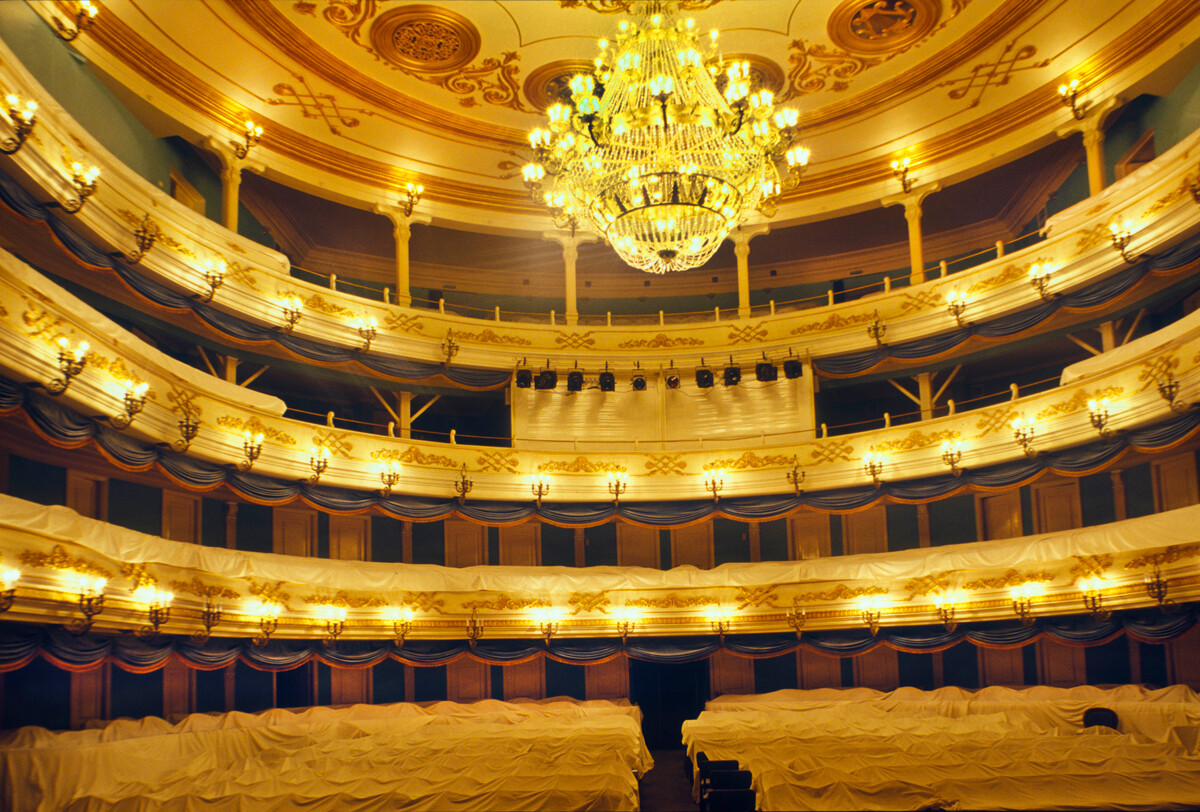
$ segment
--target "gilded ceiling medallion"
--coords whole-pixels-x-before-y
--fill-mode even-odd
[[[940,3],[936,0],[846,0],[831,15],[827,28],[829,37],[835,44],[852,53],[879,54],[901,50],[929,34],[937,23],[941,13]]]
[[[443,7],[428,5],[411,5],[394,9],[378,16],[371,25],[370,35],[373,48],[382,59],[408,71],[430,73],[448,73],[469,64],[480,51],[480,34],[474,25],[464,17]]]
[[[578,73],[591,74],[594,66],[591,61],[575,59],[553,61],[531,71],[523,85],[524,96],[534,108],[542,112],[555,103],[571,104],[570,79]]]

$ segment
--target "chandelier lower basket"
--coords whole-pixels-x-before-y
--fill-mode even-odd
[[[693,204],[668,203],[634,208],[617,217],[604,231],[611,246],[626,263],[643,271],[660,274],[684,270],[702,265],[715,253],[730,228],[727,219],[709,209]]]

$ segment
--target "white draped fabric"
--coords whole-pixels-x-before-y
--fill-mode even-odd
[[[1057,688],[1041,686],[1025,689],[993,687],[974,692],[952,687],[926,692],[906,687],[888,694],[864,688],[779,691],[759,696],[726,696],[709,702],[700,717],[683,724],[683,739],[691,758],[702,751],[714,759],[734,758],[753,773],[761,810],[966,808],[971,809],[1184,809],[1200,805],[1200,753],[1196,752],[1200,722],[1200,696],[1183,686],[1151,691],[1138,686]],[[1090,707],[1110,707],[1120,716],[1119,730],[1081,727],[1083,712]]]
[[[637,777],[654,766],[640,731],[641,710],[625,701],[559,699],[538,701],[370,705],[339,708],[315,707],[299,712],[277,709],[262,713],[192,714],[174,726],[159,718],[113,721],[100,728],[62,732],[25,727],[0,737],[0,806],[16,810],[168,809],[461,810],[637,810]]]

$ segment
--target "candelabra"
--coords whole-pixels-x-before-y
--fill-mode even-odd
[[[876,310],[872,321],[866,328],[867,335],[876,343],[877,348],[883,347],[883,340],[886,334],[887,326],[883,324],[877,311]]]
[[[1156,388],[1161,397],[1165,400],[1173,411],[1183,411],[1186,407],[1176,401],[1179,389],[1179,382],[1171,369],[1167,368],[1155,374]]]
[[[76,11],[74,21],[74,28],[64,23],[57,17],[53,18],[56,35],[64,41],[71,42],[92,25],[99,9],[89,0],[80,0],[79,7]]]
[[[803,493],[803,487],[806,477],[806,472],[801,469],[798,462],[798,456],[793,456],[791,469],[785,475],[788,483],[793,485],[797,498]]]
[[[935,608],[938,619],[943,623],[945,628],[948,633],[953,633],[957,627],[956,612],[956,602],[953,595],[948,595],[944,596],[940,594],[935,597]]]
[[[441,345],[441,349],[442,353],[445,358],[444,364],[448,366],[460,350],[460,346],[454,338],[452,329],[448,329],[446,336]]]
[[[705,474],[704,481],[705,489],[712,494],[714,503],[719,502],[719,494],[723,489],[723,469],[714,469]]]
[[[1030,283],[1043,301],[1051,301],[1055,296],[1049,292],[1049,286],[1051,278],[1051,272],[1048,263],[1039,261],[1033,263],[1030,267]]]
[[[1058,91],[1061,103],[1070,109],[1075,120],[1083,120],[1085,117],[1085,112],[1082,106],[1077,104],[1077,97],[1079,81],[1076,78],[1067,83],[1059,86]]]
[[[1112,612],[1103,608],[1103,580],[1097,576],[1084,581],[1081,586],[1083,604],[1097,621],[1104,622],[1111,618]]]
[[[1127,220],[1121,226],[1116,223],[1109,224],[1113,248],[1119,252],[1125,262],[1130,263],[1134,262],[1135,258],[1130,256],[1128,252],[1128,247],[1132,239],[1132,223]]]
[[[1109,439],[1112,435],[1112,431],[1107,428],[1109,420],[1109,406],[1110,400],[1106,397],[1098,401],[1093,399],[1088,401],[1089,417],[1091,425],[1095,428],[1102,439]]]
[[[1167,598],[1168,592],[1168,581],[1164,579],[1158,566],[1156,563],[1151,573],[1147,573],[1144,577],[1145,586],[1147,593],[1165,613],[1171,613],[1176,609],[1176,604]]]
[[[208,291],[205,295],[195,297],[200,303],[208,303],[212,301],[217,290],[223,286],[227,265],[223,259],[215,261],[210,259],[205,261],[204,281],[208,287]]]
[[[147,604],[148,624],[138,629],[136,635],[142,638],[149,638],[157,635],[161,626],[170,620],[170,606],[174,596],[169,592],[160,591],[152,587],[145,587],[135,591],[135,598],[139,598]]]
[[[134,384],[132,380],[125,380],[124,385],[126,389],[123,397],[124,413],[116,416],[103,418],[115,428],[123,429],[128,427],[136,415],[144,410],[149,388],[149,384],[145,382]]]
[[[77,197],[59,205],[66,213],[75,214],[82,210],[88,198],[95,193],[98,186],[99,168],[94,166],[86,168],[79,162],[73,162],[71,182]]]
[[[963,318],[967,305],[967,297],[965,293],[961,293],[956,291],[952,291],[947,298],[947,308],[949,312],[955,320],[958,327],[964,327],[964,322]]]
[[[962,459],[963,454],[961,441],[957,440],[944,440],[941,446],[941,461],[950,468],[950,471],[953,476],[958,477],[962,475],[962,469],[959,465]]]
[[[197,435],[201,421],[194,419],[190,413],[185,413],[184,417],[178,423],[181,439],[172,443],[172,448],[179,453],[185,453]]]
[[[1038,451],[1031,446],[1035,435],[1035,427],[1032,420],[1027,420],[1021,416],[1017,416],[1012,420],[1013,438],[1022,449],[1027,458],[1036,458]]]
[[[613,497],[614,506],[619,506],[619,499],[627,490],[627,474],[624,472],[610,472],[608,475],[608,491]]]
[[[89,631],[93,623],[94,617],[103,611],[105,601],[104,590],[107,580],[99,577],[91,578],[85,575],[78,575],[78,581],[79,585],[78,600],[79,609],[84,616],[82,620],[76,619],[68,623],[66,627],[71,634],[78,636],[84,634]]]
[[[260,632],[253,637],[252,641],[255,646],[262,647],[268,643],[271,635],[277,630],[280,606],[274,602],[263,601],[259,611],[259,622]]]
[[[342,607],[326,606],[322,614],[325,624],[326,632],[331,642],[335,642],[344,631],[346,619],[346,609]]]
[[[400,465],[394,460],[388,460],[384,468],[380,473],[380,478],[384,487],[381,490],[382,497],[386,499],[390,497],[393,487],[399,482],[400,476]]]
[[[201,613],[201,622],[205,631],[193,633],[190,637],[191,641],[197,645],[203,645],[211,636],[212,629],[222,620],[222,609],[220,604],[215,602],[213,594],[206,594],[204,607]]]
[[[483,631],[483,623],[479,620],[475,608],[467,620],[466,633],[470,648],[474,648],[478,640],[481,639]]]
[[[415,206],[420,200],[424,190],[422,185],[416,184],[410,182],[406,184],[402,200],[399,207],[403,212],[405,217],[411,216]]]
[[[466,465],[464,462],[460,470],[459,479],[455,481],[454,486],[458,501],[460,505],[464,504],[466,498],[473,488],[473,480],[468,477]]]
[[[252,436],[249,430],[244,431],[244,441],[243,446],[245,458],[237,463],[237,469],[244,472],[250,470],[254,464],[261,455],[263,448],[263,439],[264,435],[260,432]]]
[[[73,379],[79,375],[86,366],[89,347],[88,343],[81,341],[74,350],[70,350],[69,341],[64,337],[60,337],[57,342],[59,346],[58,359],[58,364],[62,377],[53,380],[43,386],[48,395],[59,396],[65,392]]]
[[[860,616],[862,621],[867,627],[871,635],[875,636],[878,632],[880,626],[881,610],[877,603],[872,599],[868,598],[863,601],[860,608]]]
[[[891,167],[893,175],[901,184],[904,193],[909,193],[912,189],[916,179],[909,177],[910,158],[905,158],[891,162]]]
[[[1031,612],[1034,588],[1029,584],[1025,583],[1012,588],[1011,594],[1012,606],[1014,611],[1024,626],[1032,625],[1033,619]]]
[[[541,508],[543,497],[549,494],[550,490],[550,486],[547,478],[540,473],[534,476],[531,486],[531,493],[535,496],[537,509]]]
[[[413,624],[414,612],[410,607],[403,610],[393,609],[390,616],[396,645],[398,648],[403,646],[407,634],[412,630]]]
[[[560,625],[559,619],[553,614],[546,612],[538,622],[539,633],[543,636],[545,644],[549,646],[553,636],[559,631]]]
[[[149,214],[145,215],[133,234],[137,248],[135,253],[126,255],[116,254],[115,258],[122,258],[130,264],[136,264],[140,262],[157,241],[161,233],[159,226],[152,220]]]
[[[359,351],[365,353],[369,351],[372,342],[377,335],[377,323],[375,317],[364,317],[359,320],[357,330],[359,336],[365,341]]]
[[[36,112],[38,107],[37,103],[31,100],[26,102],[22,105],[21,100],[15,95],[9,94],[6,100],[8,105],[7,110],[13,131],[13,136],[0,141],[0,153],[12,155],[20,149],[34,129],[37,122]]]
[[[724,637],[729,632],[731,625],[731,619],[726,615],[719,615],[710,619],[710,625],[714,633],[718,635],[720,645],[724,645]]]
[[[884,469],[885,463],[884,455],[880,452],[870,452],[864,457],[863,464],[863,471],[870,476],[874,487],[878,488],[882,485],[881,475]]]
[[[258,144],[263,133],[263,128],[249,120],[246,120],[245,125],[242,144],[232,140],[230,143],[234,148],[235,154],[239,160],[246,158],[252,148]]]
[[[627,642],[627,638],[634,629],[636,625],[636,619],[632,613],[627,609],[623,609],[619,613],[614,622],[616,630],[620,637],[623,647]]]
[[[787,611],[787,620],[789,625],[796,634],[797,639],[800,639],[802,635],[802,630],[806,624],[807,616],[806,608],[794,606]]]
[[[289,333],[293,331],[295,326],[301,319],[303,315],[302,310],[302,302],[297,296],[292,296],[284,299],[281,303],[281,305],[286,326],[282,327],[283,331]]]
[[[16,590],[16,584],[20,576],[20,571],[13,569],[0,573],[0,577],[3,581],[3,590],[0,590],[0,612],[8,611],[14,605]]]
[[[307,483],[311,486],[315,486],[319,482],[320,478],[327,469],[329,461],[329,452],[327,448],[322,445],[313,447],[310,456],[310,467],[313,472],[307,479]]]

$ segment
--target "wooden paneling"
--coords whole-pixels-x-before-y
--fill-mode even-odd
[[[489,698],[490,694],[490,665],[465,656],[446,664],[447,700],[459,702],[469,702]]]
[[[540,699],[545,697],[545,672],[544,661],[540,656],[529,661],[517,664],[503,666],[503,678],[504,698],[508,700],[522,698]]]
[[[1166,651],[1169,682],[1173,684],[1183,684],[1200,691],[1200,626],[1194,626],[1188,632],[1168,642]]]
[[[713,529],[711,520],[696,525],[671,529],[671,537],[672,567],[691,565],[702,569],[712,569],[714,560],[713,543]]]
[[[585,687],[587,699],[614,699],[625,698],[629,696],[629,676],[627,659],[623,654],[605,663],[585,666]]]
[[[1023,536],[1021,513],[1020,491],[1014,490],[1006,493],[978,497],[977,512],[980,524],[980,540],[1002,539]]]
[[[331,559],[365,561],[370,559],[370,517],[365,515],[340,516],[331,514],[329,518],[329,555]]]
[[[273,553],[305,557],[314,557],[316,552],[317,516],[315,511],[306,509],[283,507],[276,507],[273,511]]]
[[[195,671],[175,657],[171,657],[163,669],[163,718],[172,722],[178,721],[193,711],[195,704]]]
[[[1062,687],[1073,687],[1087,683],[1086,673],[1085,652],[1083,648],[1060,645],[1042,639],[1037,642],[1038,679],[1040,684]]]
[[[460,520],[446,519],[444,523],[445,558],[447,566],[464,567],[482,565],[486,563],[487,527]]]
[[[527,522],[524,524],[499,528],[499,546],[500,564],[510,566],[539,566],[541,558],[540,527],[537,522]]]
[[[372,669],[330,668],[330,702],[335,705],[363,703],[370,703],[372,698]]]
[[[829,688],[842,688],[841,665],[841,658],[829,657],[807,649],[802,648],[797,653],[798,679],[799,685],[802,689]]]
[[[83,516],[96,519],[106,520],[107,495],[105,490],[107,481],[104,477],[89,475],[68,468],[66,476],[66,506]]]
[[[167,539],[189,543],[200,543],[201,508],[201,497],[198,495],[167,490],[162,492],[162,536]]]
[[[794,559],[808,559],[831,556],[830,515],[825,513],[802,511],[790,517],[788,521],[789,539],[789,556]]]
[[[845,536],[845,554],[856,554],[886,552],[887,546],[886,513],[883,505],[877,505],[866,510],[843,516],[843,525]]]
[[[616,528],[619,566],[638,566],[657,569],[661,567],[660,556],[659,531],[657,528],[639,526],[618,521]]]
[[[106,663],[95,669],[82,672],[72,672],[70,680],[70,725],[72,729],[81,729],[88,721],[108,718],[108,708],[109,681],[108,674],[109,667]]]
[[[729,694],[751,694],[755,693],[753,660],[743,657],[738,657],[721,648],[709,658],[711,693],[713,697]]]
[[[1066,482],[1035,483],[1031,488],[1035,522],[1035,533],[1045,533],[1074,529],[1082,526],[1082,521],[1078,481],[1073,479]]]
[[[984,687],[996,685],[1017,686],[1024,685],[1023,648],[1001,649],[979,648],[980,684]]]
[[[1151,462],[1157,509],[1160,512],[1196,504],[1200,499],[1197,492],[1197,474],[1194,454],[1190,452],[1161,460],[1155,460]]]
[[[852,658],[854,669],[854,683],[856,687],[865,687],[883,691],[894,691],[899,685],[898,655],[894,649],[881,645],[870,651]]]

